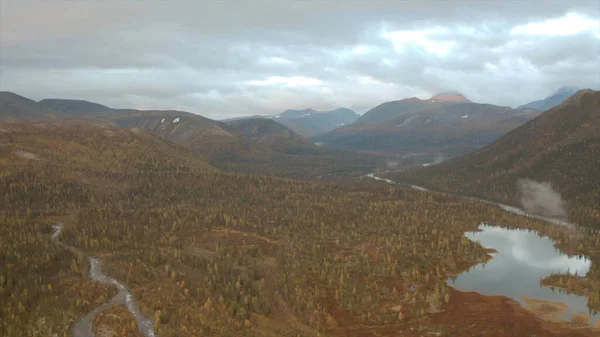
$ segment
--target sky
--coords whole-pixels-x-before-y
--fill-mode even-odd
[[[289,109],[315,108],[322,111],[346,106],[362,114],[382,102],[412,97],[427,98],[440,91],[457,90],[473,101],[510,106],[516,106],[545,97],[563,85],[600,90],[600,1],[513,1],[499,0],[477,1],[377,1],[330,0],[226,1],[30,1],[0,0],[0,90],[11,91],[35,100],[46,98],[67,98],[87,100],[118,108],[179,109],[216,119],[248,115],[270,115]]]

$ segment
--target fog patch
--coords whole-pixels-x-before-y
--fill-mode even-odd
[[[436,165],[446,160],[445,156],[443,154],[439,153],[438,153],[431,164],[432,165]]]
[[[386,167],[389,168],[395,168],[399,166],[399,163],[395,161],[387,161],[386,163]]]
[[[530,213],[536,214],[548,217],[556,218],[567,219],[567,214],[564,207],[564,203],[560,194],[554,190],[549,182],[538,182],[528,179],[519,179],[517,184],[521,199],[521,203],[524,210]]]

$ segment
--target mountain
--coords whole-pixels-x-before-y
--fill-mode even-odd
[[[436,189],[495,200],[510,204],[519,205],[521,195],[517,188],[517,183],[522,179],[530,179],[542,183],[547,182],[560,193],[566,202],[569,218],[575,223],[600,226],[600,173],[600,91],[581,90],[560,105],[549,110],[532,120],[505,135],[493,143],[473,153],[432,166],[402,174],[392,174],[393,178]]]
[[[26,120],[56,120],[61,114],[56,110],[24,97],[10,92],[2,91],[0,94],[0,122],[10,122]]]
[[[361,174],[367,173],[384,164],[388,157],[384,156],[323,147],[319,147],[312,142],[273,120],[264,119],[225,123],[206,118],[189,112],[170,110],[154,110],[114,109],[101,104],[82,100],[60,99],[45,99],[40,103],[9,93],[2,93],[10,114],[3,114],[0,122],[7,123],[22,120],[45,121],[51,118],[64,123],[133,129],[137,130],[144,129],[164,139],[185,147],[206,158],[210,164],[223,170],[237,172],[299,178],[311,178],[336,175]],[[287,115],[299,114],[289,111]]]
[[[346,108],[340,108],[330,111],[319,111],[312,109],[295,110],[291,109],[285,111],[280,114],[272,116],[261,116],[257,115],[249,117],[243,117],[223,121],[237,120],[253,118],[258,118],[275,120],[280,123],[288,127],[300,135],[309,138],[314,136],[323,134],[338,127],[351,124],[359,118],[359,115],[350,109]]]
[[[130,128],[143,128],[161,137],[190,149],[208,158],[211,165],[227,171],[298,178],[312,178],[325,175],[342,175],[368,172],[384,162],[386,157],[328,148],[320,148],[299,136],[284,126],[270,120],[230,121],[231,125],[186,112],[178,111],[133,111],[94,115],[94,118],[104,118],[121,127]]]
[[[434,102],[430,100],[422,100],[415,97],[383,103],[371,109],[361,116],[354,124],[356,125],[379,124],[396,117],[399,117],[422,111],[435,109],[443,106],[443,102]]]
[[[404,156],[420,155],[425,160],[430,160],[432,156],[452,157],[473,151],[493,141],[505,133],[519,126],[537,115],[536,111],[530,109],[518,110],[507,107],[472,102],[456,91],[438,94],[429,99],[422,100],[415,97],[380,104],[363,115],[353,124],[335,129],[323,135],[312,138],[328,146],[351,149],[400,154]]]
[[[103,117],[120,127],[129,128],[142,128],[148,130],[162,138],[186,147],[204,155],[213,160],[215,165],[225,157],[231,161],[245,160],[247,156],[256,156],[266,159],[268,150],[257,145],[248,140],[241,137],[226,124],[191,113],[180,111],[140,111],[134,110],[125,112],[105,114]]]
[[[517,107],[517,109],[526,109],[526,108],[539,110],[540,111],[545,111],[558,105],[574,94],[579,90],[573,87],[562,87],[544,99],[531,102]]]
[[[450,102],[472,102],[459,92],[455,91],[445,91],[447,92],[443,92],[436,94],[430,98],[431,101]]]
[[[100,104],[82,100],[60,99],[42,99],[39,103],[52,109],[60,112],[66,115],[79,115],[77,116],[85,115],[101,113],[114,112],[115,110],[106,106]]]
[[[299,135],[289,128],[272,120],[257,118],[252,119],[247,119],[231,121],[225,123],[241,134],[253,141],[276,151],[290,154],[309,153],[314,153],[318,151],[319,147],[309,140]]]

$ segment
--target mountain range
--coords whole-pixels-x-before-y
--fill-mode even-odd
[[[367,151],[395,153],[405,156],[424,155],[423,161],[429,160],[434,156],[454,157],[477,149],[493,141],[502,135],[538,115],[539,111],[532,109],[513,109],[509,107],[472,102],[458,92],[446,92],[435,95],[429,99],[420,99],[415,97],[383,103],[366,112],[353,124],[335,129],[323,135],[312,138],[328,146]]]
[[[312,142],[285,126],[269,119],[246,119],[237,121],[221,122],[183,111],[169,110],[151,110],[117,109],[88,101],[64,99],[47,99],[37,102],[12,93],[3,92],[0,96],[2,109],[1,122],[58,120],[62,122],[94,124],[131,129],[145,129],[162,138],[190,149],[206,157],[213,166],[229,171],[300,178],[312,178],[320,176],[343,175],[355,172],[368,172],[383,164],[387,160],[385,156],[317,146]]]
[[[562,195],[566,203],[568,218],[579,224],[600,226],[600,135],[600,91],[581,90],[562,103],[503,136],[496,141],[481,149],[472,153],[421,169],[407,172],[387,174],[394,179],[401,180],[435,189],[490,199],[509,204],[521,206],[523,194],[521,190],[516,187],[523,178],[550,185]],[[550,192],[544,192],[544,197],[550,198]]]
[[[56,120],[60,115],[60,113],[53,109],[37,102],[19,95],[10,92],[0,91],[0,122],[15,122],[25,120]]]
[[[553,93],[544,99],[531,102],[517,107],[517,109],[535,109],[540,111],[544,111],[559,105],[568,98],[574,94],[579,90],[574,87],[561,87]]]
[[[280,114],[272,116],[264,116],[256,115],[248,117],[242,117],[224,120],[227,121],[245,119],[254,119],[258,118],[275,120],[293,130],[297,133],[305,137],[312,137],[323,134],[338,127],[354,123],[360,116],[349,108],[339,108],[331,111],[319,111],[312,109],[293,110],[293,109],[286,110]]]
[[[561,88],[544,100],[529,103],[516,109],[508,107],[472,102],[458,91],[448,91],[437,94],[428,99],[410,98],[382,103],[360,116],[350,109],[341,108],[330,111],[317,111],[313,109],[287,110],[276,116],[256,116],[217,121],[188,112],[151,110],[117,109],[89,101],[66,99],[44,99],[39,102],[8,92],[0,92],[0,122],[11,122],[25,120],[58,120],[85,123],[97,123],[129,128],[145,128],[164,138],[194,149],[214,160],[214,165],[226,169],[283,174],[284,167],[290,168],[298,158],[286,158],[291,155],[330,156],[347,159],[337,161],[349,164],[354,156],[371,168],[390,158],[396,161],[407,163],[427,163],[472,152],[492,142],[502,135],[542,113],[538,108],[560,103],[572,92],[573,88]],[[304,166],[308,170],[307,161],[295,166],[294,171]],[[267,165],[266,162],[282,162],[277,165]],[[328,158],[329,165],[338,166]],[[312,142],[324,147],[318,149]],[[364,151],[358,155],[351,151]]]

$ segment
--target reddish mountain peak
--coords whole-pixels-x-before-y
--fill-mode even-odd
[[[464,96],[459,92],[453,91],[449,91],[447,92],[442,92],[435,95],[430,98],[429,100],[435,102],[472,102]]]

